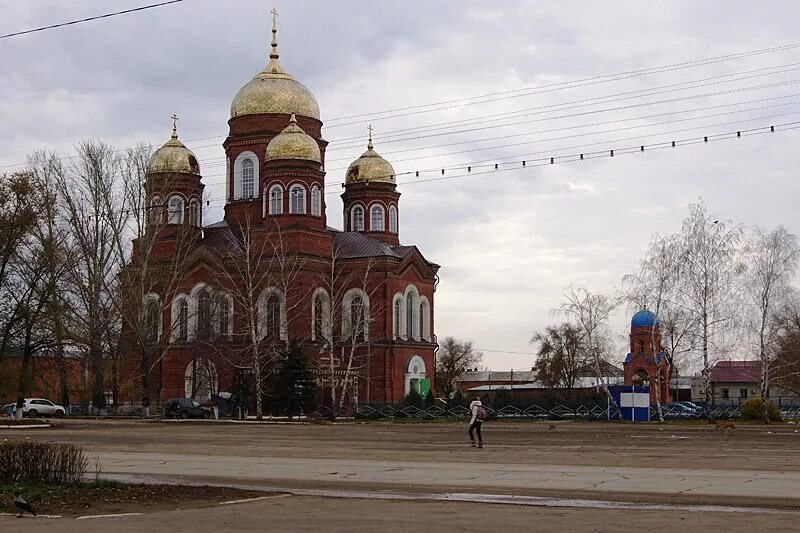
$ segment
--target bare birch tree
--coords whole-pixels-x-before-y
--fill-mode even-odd
[[[761,364],[760,387],[764,423],[770,423],[767,405],[767,394],[771,382],[773,366],[775,364],[781,336],[781,322],[778,316],[787,304],[793,290],[791,283],[795,275],[800,257],[800,251],[796,235],[789,233],[784,227],[779,227],[767,234],[757,227],[746,248],[748,270],[745,284],[748,303],[746,326],[751,338],[756,346],[759,360]]]
[[[736,334],[739,306],[737,288],[742,276],[743,268],[739,255],[739,247],[742,236],[741,226],[715,219],[710,216],[703,201],[689,205],[689,214],[682,226],[683,253],[682,260],[684,268],[679,289],[681,303],[689,314],[691,321],[695,323],[704,383],[706,405],[710,405],[711,393],[710,378],[712,358],[728,352],[732,347],[732,339]]]

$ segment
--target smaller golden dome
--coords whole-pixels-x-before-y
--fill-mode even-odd
[[[171,137],[164,145],[155,151],[148,164],[147,173],[161,172],[201,174],[195,154],[179,141],[177,136],[175,124],[173,122],[173,129]]]
[[[367,150],[360,157],[350,164],[346,172],[345,180],[345,184],[360,182],[373,182],[396,183],[396,179],[395,172],[391,164],[377,153],[373,148],[372,137],[370,132]]]
[[[307,134],[297,125],[297,121],[294,113],[292,112],[289,125],[284,129],[270,141],[266,149],[266,161],[291,159],[300,160],[307,160],[321,163],[321,155],[319,145],[312,137]]]

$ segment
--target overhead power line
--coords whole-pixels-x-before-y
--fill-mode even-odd
[[[556,90],[572,88],[574,84],[592,85],[598,83],[613,82],[640,76],[702,66],[719,62],[729,61],[757,55],[790,50],[800,47],[799,42],[742,52],[729,54],[707,58],[642,69],[595,76],[564,82],[559,82],[532,87],[499,92],[486,93],[482,95],[464,98],[441,101],[433,103],[408,106],[368,113],[357,114],[328,119],[327,122],[334,122],[354,118],[373,117],[384,114],[463,102],[498,96],[505,96],[520,93],[527,93],[520,96],[528,96],[528,92],[550,89]]]
[[[120,15],[132,13],[182,2],[185,0],[170,0],[162,2],[125,10],[85,18],[36,28],[20,31],[3,35],[0,35],[0,39],[4,39],[17,36],[73,25],[112,17]]]

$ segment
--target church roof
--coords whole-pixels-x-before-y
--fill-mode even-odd
[[[334,232],[334,244],[341,258],[394,257],[400,259],[406,254],[400,254],[391,246],[381,241],[369,237],[359,232]]]

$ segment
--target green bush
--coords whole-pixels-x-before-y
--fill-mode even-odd
[[[82,448],[69,444],[32,441],[18,441],[11,440],[0,443],[0,483],[26,482],[27,483],[38,482],[46,484],[69,484],[81,482],[88,468],[88,461]]]
[[[763,420],[763,409],[764,401],[761,397],[746,399],[740,406],[740,412],[743,420]],[[770,422],[771,421],[781,421],[781,413],[779,408],[771,402],[767,401],[767,409]]]

